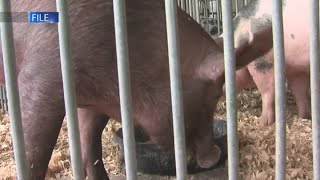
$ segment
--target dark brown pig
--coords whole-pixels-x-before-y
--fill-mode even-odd
[[[297,103],[299,116],[303,118],[310,118],[310,103],[308,98],[309,82],[309,58],[310,53],[309,46],[309,22],[310,0],[305,1],[293,0],[283,0],[283,9],[284,43],[285,53],[286,75],[288,86],[292,92]],[[275,120],[274,105],[275,91],[274,87],[273,56],[273,52],[272,45],[263,41],[259,41],[254,47],[253,51],[249,50],[248,52],[259,53],[258,58],[247,66],[241,69],[236,72],[236,78],[237,90],[257,86],[262,96],[263,104],[263,108],[259,123],[263,126],[273,124]],[[235,47],[243,41],[248,41],[259,32],[264,31],[270,34],[262,34],[268,36],[272,35],[272,18],[271,13],[272,2],[268,0],[251,0],[249,4],[241,9],[239,13],[234,20],[235,36]],[[301,12],[300,9],[305,9],[306,11]]]
[[[89,179],[109,179],[104,168],[102,158],[101,134],[110,117],[121,120],[119,100],[119,92],[113,14],[113,5],[111,0],[69,0],[69,14],[71,27],[72,61],[74,66],[75,82],[81,137],[82,156],[86,174]],[[20,93],[22,115],[28,167],[30,168],[32,179],[44,179],[48,164],[65,115],[57,29],[57,24],[41,24],[13,23],[15,39],[16,56],[19,68],[18,82]],[[149,135],[152,142],[162,148],[173,148],[173,137],[167,41],[164,1],[152,0],[147,1],[137,0],[126,1],[128,30],[128,41],[133,104],[132,116],[135,126],[140,126]],[[203,29],[185,13],[178,10],[178,21],[181,55],[183,94],[183,101],[187,149],[195,152],[198,165],[203,168],[211,167],[217,163],[221,153],[219,148],[213,143],[211,119],[217,102],[222,93],[222,88],[224,81],[224,73],[223,52]],[[11,0],[12,11],[16,12],[39,11],[56,11],[55,2],[38,0],[28,1],[17,1]],[[245,54],[242,58],[242,50],[249,47],[258,39],[254,37],[250,43],[246,42],[236,50],[237,60],[237,68],[246,65],[250,62]]]

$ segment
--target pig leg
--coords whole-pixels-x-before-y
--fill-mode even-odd
[[[23,128],[24,132],[27,166],[30,170],[31,179],[44,179],[47,171],[49,161],[51,157],[53,149],[56,143],[65,113],[62,86],[62,82],[48,82],[49,77],[40,77],[41,75],[26,76],[23,72],[19,78],[19,85]]]
[[[236,75],[235,79],[236,83],[236,91],[239,92],[244,89],[251,88],[256,86],[247,67],[245,67],[241,69],[236,71]],[[225,84],[223,86],[223,94],[225,94],[226,93]]]
[[[221,150],[218,146],[214,144],[213,139],[213,127],[209,125],[210,123],[203,123],[203,125],[199,127],[197,133],[195,137],[196,156],[197,160],[197,164],[202,168],[208,168],[212,167],[218,163],[220,159],[221,154]]]
[[[89,180],[104,179],[109,179],[102,160],[102,151],[101,136],[104,129],[107,123],[109,118],[105,114],[99,113],[86,109],[78,108],[78,112],[79,124],[81,140],[82,155],[85,171],[87,176]]]
[[[309,83],[309,79],[307,74],[302,72],[300,73],[292,73],[287,76],[289,88],[290,88],[292,92],[297,104],[299,116],[300,117],[304,119],[309,119],[311,118],[310,101],[308,97]]]
[[[255,83],[262,97],[262,113],[260,117],[259,118],[259,123],[261,127],[271,125],[273,124],[275,120],[274,103],[275,94],[274,87],[274,76],[273,72],[272,63],[259,59],[261,60],[257,60],[250,64],[248,66],[249,71],[252,76]]]
[[[238,92],[244,89],[251,88],[251,87],[255,87],[255,84],[247,67],[241,69],[236,71],[236,89]]]

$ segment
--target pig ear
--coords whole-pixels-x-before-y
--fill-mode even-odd
[[[200,78],[201,79],[207,81],[215,81],[222,77],[224,74],[224,68],[223,53],[222,53],[218,51],[210,53],[200,65],[198,69],[197,70],[198,75]]]
[[[223,49],[223,38],[218,36],[213,36],[215,37],[212,37],[215,42],[219,47],[221,49]]]
[[[238,42],[235,43],[235,53],[236,69],[239,69],[245,66],[256,59],[262,56],[271,50],[273,45],[272,33],[272,29],[271,27],[264,30],[257,32],[253,33],[251,32],[247,32],[240,35],[239,34]]]
[[[248,33],[244,33],[238,37],[239,41],[235,45],[235,58],[236,70],[240,69],[256,59],[262,56],[271,50],[273,45],[272,32],[272,28],[266,28],[266,29],[258,32],[252,33],[253,32]],[[212,80],[214,81],[224,76],[224,55],[219,51],[215,51],[208,55],[205,59],[201,64],[197,71],[201,79],[206,80]],[[223,52],[223,37],[212,38]]]

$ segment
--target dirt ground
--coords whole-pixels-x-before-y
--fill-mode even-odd
[[[244,90],[237,95],[238,105],[238,130],[240,157],[240,175],[242,179],[274,179],[275,173],[275,126],[261,128],[258,124],[258,118],[261,113],[261,98],[259,92],[253,88],[249,90]],[[302,180],[312,179],[312,146],[311,121],[297,118],[294,100],[291,95],[288,95],[287,127],[287,161],[286,166],[287,174],[287,179],[304,179]],[[67,130],[65,121],[63,127],[60,133],[59,138],[50,162],[46,179],[50,180],[57,179],[71,179],[70,159],[68,147]],[[15,179],[15,167],[13,158],[12,145],[9,129],[9,121],[7,115],[4,115],[0,123],[0,179],[8,180]],[[112,119],[108,124],[103,133],[103,154],[105,167],[110,175],[120,175],[119,162],[119,147],[112,141],[112,134],[121,126]],[[225,107],[226,103],[223,96],[218,105],[215,117],[225,119],[226,111]],[[169,179],[167,176],[162,179]]]

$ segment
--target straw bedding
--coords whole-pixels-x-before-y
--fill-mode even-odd
[[[238,129],[240,161],[240,176],[244,179],[274,179],[275,173],[275,126],[261,128],[258,124],[258,117],[261,112],[261,97],[259,93],[255,88],[248,90],[244,90],[237,95],[238,105]],[[287,97],[288,104],[287,123],[287,162],[286,166],[287,170],[287,179],[312,179],[312,145],[311,124],[311,120],[304,120],[297,118],[295,104],[290,93]],[[46,179],[71,179],[70,159],[68,147],[67,129],[65,121],[63,127],[60,133],[59,138],[50,162]],[[13,157],[11,137],[9,131],[10,127],[7,115],[2,115],[0,125],[0,179],[15,179],[15,167]],[[108,124],[103,133],[103,159],[108,173],[116,175],[120,173],[119,164],[119,147],[112,141],[112,134],[121,126],[112,119]],[[219,101],[215,117],[225,119],[226,105],[224,97]]]

